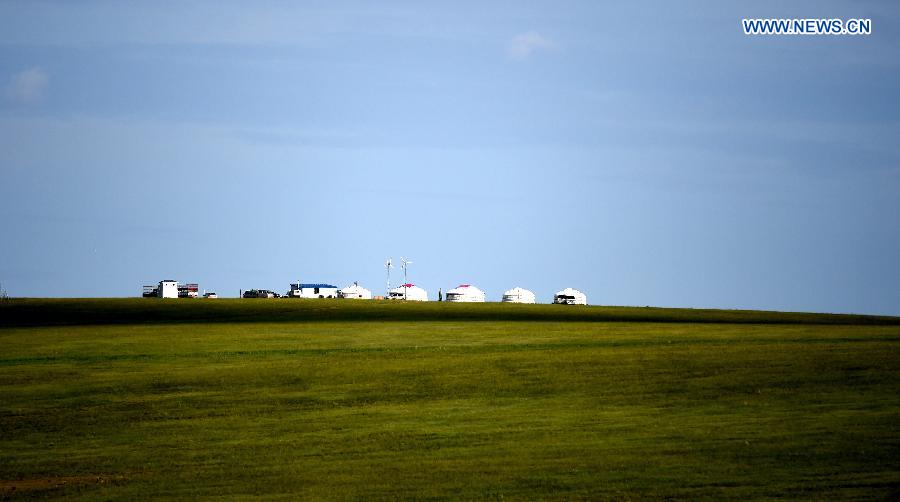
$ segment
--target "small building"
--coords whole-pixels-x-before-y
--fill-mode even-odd
[[[393,300],[422,301],[428,301],[427,292],[423,289],[413,284],[404,284],[396,288],[390,289],[388,299]]]
[[[521,303],[534,304],[536,301],[536,296],[532,291],[519,287],[515,287],[503,293],[502,301],[508,303]]]
[[[586,295],[576,289],[570,288],[565,288],[565,289],[556,293],[553,298],[553,303],[556,304],[579,305],[587,305]]]
[[[445,297],[447,302],[485,302],[485,293],[477,287],[467,284],[462,284],[455,288],[447,291]]]
[[[242,297],[245,298],[276,298],[279,296],[271,290],[261,289],[252,289],[243,292]]]
[[[372,295],[371,291],[359,286],[357,282],[354,282],[353,284],[339,290],[337,294],[339,298],[358,299],[372,299]]]
[[[173,280],[164,280],[159,282],[157,292],[159,298],[178,298],[178,285],[177,281]]]
[[[143,285],[142,297],[149,298],[198,298],[198,284],[194,283],[182,284],[181,286],[176,280],[162,280],[156,286],[148,285]]]
[[[291,283],[287,296],[294,298],[338,298],[338,287],[333,285],[322,283]]]

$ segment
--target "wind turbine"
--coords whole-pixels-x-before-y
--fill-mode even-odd
[[[390,296],[390,271],[393,266],[392,262],[392,258],[388,258],[386,262],[385,261],[385,265],[387,272],[387,293],[388,299]]]
[[[407,271],[408,265],[413,263],[412,261],[408,260],[401,256],[401,266],[403,270],[404,274],[404,300],[406,300],[407,294],[407,286],[408,282],[407,275]]]

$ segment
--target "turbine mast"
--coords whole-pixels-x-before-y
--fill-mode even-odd
[[[387,287],[386,296],[389,297],[390,295],[390,272],[391,268],[393,268],[392,262],[392,258],[389,257],[385,263],[385,265],[387,273]]]

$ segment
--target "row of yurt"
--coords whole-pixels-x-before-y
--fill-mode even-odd
[[[485,293],[478,288],[468,284],[462,284],[456,288],[449,290],[446,294],[446,301],[453,302],[485,302]],[[512,303],[523,303],[532,304],[536,303],[536,295],[531,291],[520,287],[516,287],[512,289],[504,292],[501,302]],[[558,304],[583,305],[587,305],[586,295],[572,288],[567,288],[556,293],[553,298],[553,303]]]
[[[408,283],[392,289],[389,292],[388,299],[393,300],[422,301],[428,301],[427,291],[413,284]]]
[[[291,288],[285,296],[297,298],[335,298],[358,299],[373,299],[372,292],[354,282],[353,284],[340,289],[330,284],[318,283],[314,284],[292,283]],[[485,292],[471,284],[462,284],[448,291],[445,297],[447,302],[486,302]],[[411,283],[407,283],[390,290],[387,299],[396,300],[421,301],[428,301],[427,291]],[[504,292],[501,301],[507,303],[519,303],[532,304],[536,303],[536,295],[531,291],[520,287],[516,287]],[[572,288],[567,288],[556,293],[553,298],[553,304],[587,305],[586,295]],[[175,281],[162,281],[158,289],[167,293],[169,289],[177,289]],[[256,293],[256,289],[247,293]]]
[[[567,288],[556,293],[553,298],[553,304],[587,305],[586,295],[579,291],[572,288]],[[517,287],[505,292],[502,298],[501,302],[518,303],[527,303],[531,304],[535,303],[535,294],[527,289]]]
[[[462,284],[456,288],[449,290],[446,294],[446,301],[451,302],[486,302],[485,292],[476,287],[469,284]],[[520,287],[516,287],[505,292],[500,302],[511,303],[519,303],[532,304],[536,303],[536,295],[531,291]],[[553,303],[558,304],[583,305],[587,305],[586,295],[572,288],[567,288],[556,293],[553,298]]]

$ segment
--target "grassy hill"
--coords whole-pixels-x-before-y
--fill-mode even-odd
[[[174,300],[130,298],[96,299],[18,299],[0,303],[0,326],[35,326],[83,324],[182,323],[388,321],[521,321],[592,322],[734,323],[775,324],[894,325],[900,325],[900,317],[740,310],[686,309],[643,307],[593,307],[561,305],[478,303],[365,301],[283,299],[252,299]]]
[[[423,498],[569,499],[574,498],[897,498],[900,485],[900,318],[765,312],[490,304],[470,305],[311,300],[14,300],[0,305],[0,497],[127,498],[259,497],[292,499]]]

